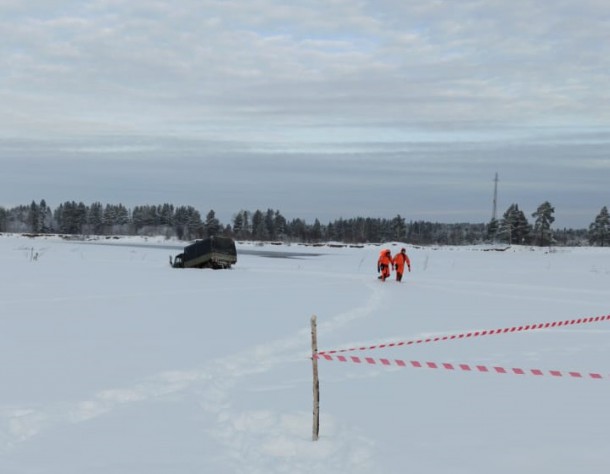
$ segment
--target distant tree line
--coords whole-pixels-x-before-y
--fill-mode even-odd
[[[532,215],[533,223],[529,222],[525,214],[517,204],[511,204],[500,220],[493,219],[488,223],[436,223],[425,221],[408,221],[400,215],[390,219],[364,217],[340,218],[323,225],[317,218],[311,224],[299,218],[288,220],[277,210],[272,209],[251,211],[241,210],[234,215],[230,224],[225,225],[217,219],[214,210],[210,210],[203,219],[199,211],[191,206],[175,206],[171,204],[135,206],[132,210],[121,204],[104,204],[97,202],[87,205],[82,202],[66,201],[53,210],[43,201],[8,208],[0,207],[0,232],[43,234],[52,233],[71,235],[160,235],[189,240],[215,235],[225,235],[240,240],[296,242],[310,243],[332,241],[357,244],[390,241],[403,241],[418,245],[470,245],[488,243],[519,244],[542,246],[559,245],[565,246],[584,245],[610,246],[610,218],[607,207],[603,207],[588,229],[552,229],[555,209],[549,202],[542,203]]]

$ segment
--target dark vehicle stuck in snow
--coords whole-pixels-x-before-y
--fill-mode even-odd
[[[227,269],[237,262],[237,255],[235,243],[230,237],[213,236],[205,239],[199,240],[185,247],[182,253],[178,255],[172,260],[170,256],[170,264],[175,268],[200,268]]]

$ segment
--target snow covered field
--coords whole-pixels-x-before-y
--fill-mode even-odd
[[[230,271],[170,269],[168,257],[180,252],[181,242],[130,238],[83,242],[0,235],[0,474],[373,473],[518,473],[586,474],[610,472],[607,442],[610,438],[610,321],[346,353],[353,356],[506,368],[508,373],[372,365],[320,360],[321,418],[319,442],[312,442],[312,390],[309,323],[311,315],[318,315],[319,350],[339,349],[610,314],[610,248],[535,249],[514,247],[503,252],[474,248],[407,248],[414,269],[402,283],[376,281],[376,259],[380,247],[346,248],[238,244],[238,264]],[[540,369],[544,375],[516,375],[511,369]],[[269,258],[268,252],[294,252],[290,258]],[[551,376],[549,370],[562,370],[563,377]],[[567,371],[579,371],[583,378],[571,377]]]

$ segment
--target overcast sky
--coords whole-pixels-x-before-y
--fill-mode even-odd
[[[529,216],[545,200],[555,206],[556,227],[586,227],[610,200],[610,3],[606,0],[311,0],[284,2],[273,0],[0,0],[0,206],[8,207],[44,198],[52,208],[67,200],[108,203],[193,205],[204,214],[212,208],[225,224],[239,209],[279,209],[286,217],[319,218],[323,223],[341,217],[402,217],[447,222],[488,222],[492,214],[494,174],[499,173],[498,216],[514,202]]]

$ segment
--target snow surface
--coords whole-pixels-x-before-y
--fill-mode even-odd
[[[238,244],[238,264],[229,271],[171,269],[168,261],[184,244],[160,239],[124,238],[83,242],[0,234],[0,474],[363,473],[608,473],[610,466],[606,443],[610,437],[610,414],[607,408],[610,386],[610,321],[344,354],[368,357],[544,370],[544,376],[374,365],[320,360],[321,414],[319,442],[312,442],[312,371],[309,322],[314,313],[318,318],[320,351],[610,314],[610,249],[584,248],[534,249],[516,246],[501,252],[484,247],[407,248],[414,268],[401,284],[376,280],[376,260],[380,247],[320,247]],[[546,370],[581,371],[585,377],[551,377]],[[590,372],[602,374],[601,381],[587,377]]]

